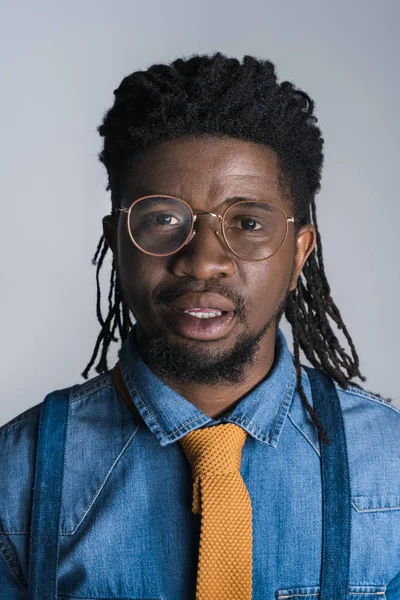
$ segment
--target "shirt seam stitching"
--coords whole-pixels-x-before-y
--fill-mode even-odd
[[[320,459],[321,456],[320,453],[318,449],[307,435],[303,429],[298,425],[293,416],[292,413],[288,412],[288,416],[293,425],[304,437],[309,443],[315,451],[317,455]]]
[[[133,438],[139,429],[140,425],[138,424],[127,441],[118,455],[112,464],[109,470],[106,474],[103,480],[100,484],[91,500],[87,506],[84,510],[83,514],[80,520],[72,531],[68,531],[62,530],[62,534],[67,535],[72,535],[76,533],[76,532],[94,504],[102,490],[111,473],[121,457],[131,442]]]
[[[354,388],[348,389],[346,390],[339,385],[335,380],[334,382],[335,386],[339,391],[363,398],[379,404],[387,408],[391,409],[400,415],[400,410],[394,405],[367,392],[361,392]]]
[[[0,428],[0,435],[4,432],[8,431],[21,423],[35,419],[40,411],[41,407],[39,405],[36,410],[27,416],[22,418],[17,421],[11,423],[5,424],[1,427]]]
[[[71,392],[71,403],[84,399],[96,392],[101,390],[107,387],[112,387],[113,385],[110,373],[105,373],[107,374],[103,374],[104,379],[100,379],[97,383],[92,385],[92,387],[89,386],[89,382],[86,383],[76,384],[73,388]],[[88,385],[88,390],[83,386]],[[80,392],[79,388],[83,388]]]

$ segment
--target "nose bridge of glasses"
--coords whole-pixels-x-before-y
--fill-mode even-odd
[[[222,216],[218,214],[210,212],[198,212],[200,213],[195,213],[194,218],[194,222],[196,222],[197,218],[200,216],[210,216],[218,218],[218,219],[221,224],[222,220]]]
[[[192,240],[196,233],[196,226],[197,218],[201,216],[210,216],[218,218],[218,222],[220,225],[222,230],[222,216],[218,214],[210,212],[200,212],[194,214],[193,223],[193,229],[185,245],[189,243]],[[223,241],[219,231],[215,230],[214,232],[217,237],[222,241]]]
[[[198,217],[203,216],[210,216],[216,218],[218,218],[218,222],[221,226],[222,224],[222,216],[218,214],[210,212],[200,212],[194,214],[193,223],[193,230],[192,234],[194,235],[196,232],[196,224]],[[215,234],[219,237],[219,232],[215,230]]]

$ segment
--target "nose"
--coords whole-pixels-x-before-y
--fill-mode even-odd
[[[175,275],[180,277],[189,276],[195,279],[203,280],[233,276],[235,272],[234,256],[226,244],[222,236],[221,228],[218,220],[215,215],[208,213],[203,213],[196,221],[192,236],[184,247],[174,255],[171,256],[171,264],[170,269]]]

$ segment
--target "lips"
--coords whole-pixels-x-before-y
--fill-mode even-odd
[[[235,308],[231,301],[224,297],[214,293],[188,293],[167,305],[166,317],[170,325],[174,331],[184,337],[201,341],[210,341],[219,339],[227,336],[235,323]],[[218,311],[222,313],[218,316],[214,316],[207,318],[202,318],[192,315],[184,311],[190,311],[194,313],[209,313],[213,311]]]
[[[166,313],[166,319],[173,330],[180,335],[186,338],[202,341],[209,341],[221,339],[229,334],[236,321],[234,311],[224,312],[222,315],[210,318],[198,318],[178,309],[170,308]]]

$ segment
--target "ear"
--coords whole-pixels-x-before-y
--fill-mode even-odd
[[[297,282],[306,261],[314,249],[317,239],[315,226],[311,224],[307,224],[302,227],[297,235],[296,246],[295,267],[290,288],[290,291],[296,290]]]
[[[116,258],[117,252],[117,236],[118,224],[117,220],[114,215],[106,215],[102,220],[103,230],[103,234],[106,241],[109,247],[113,253]]]

